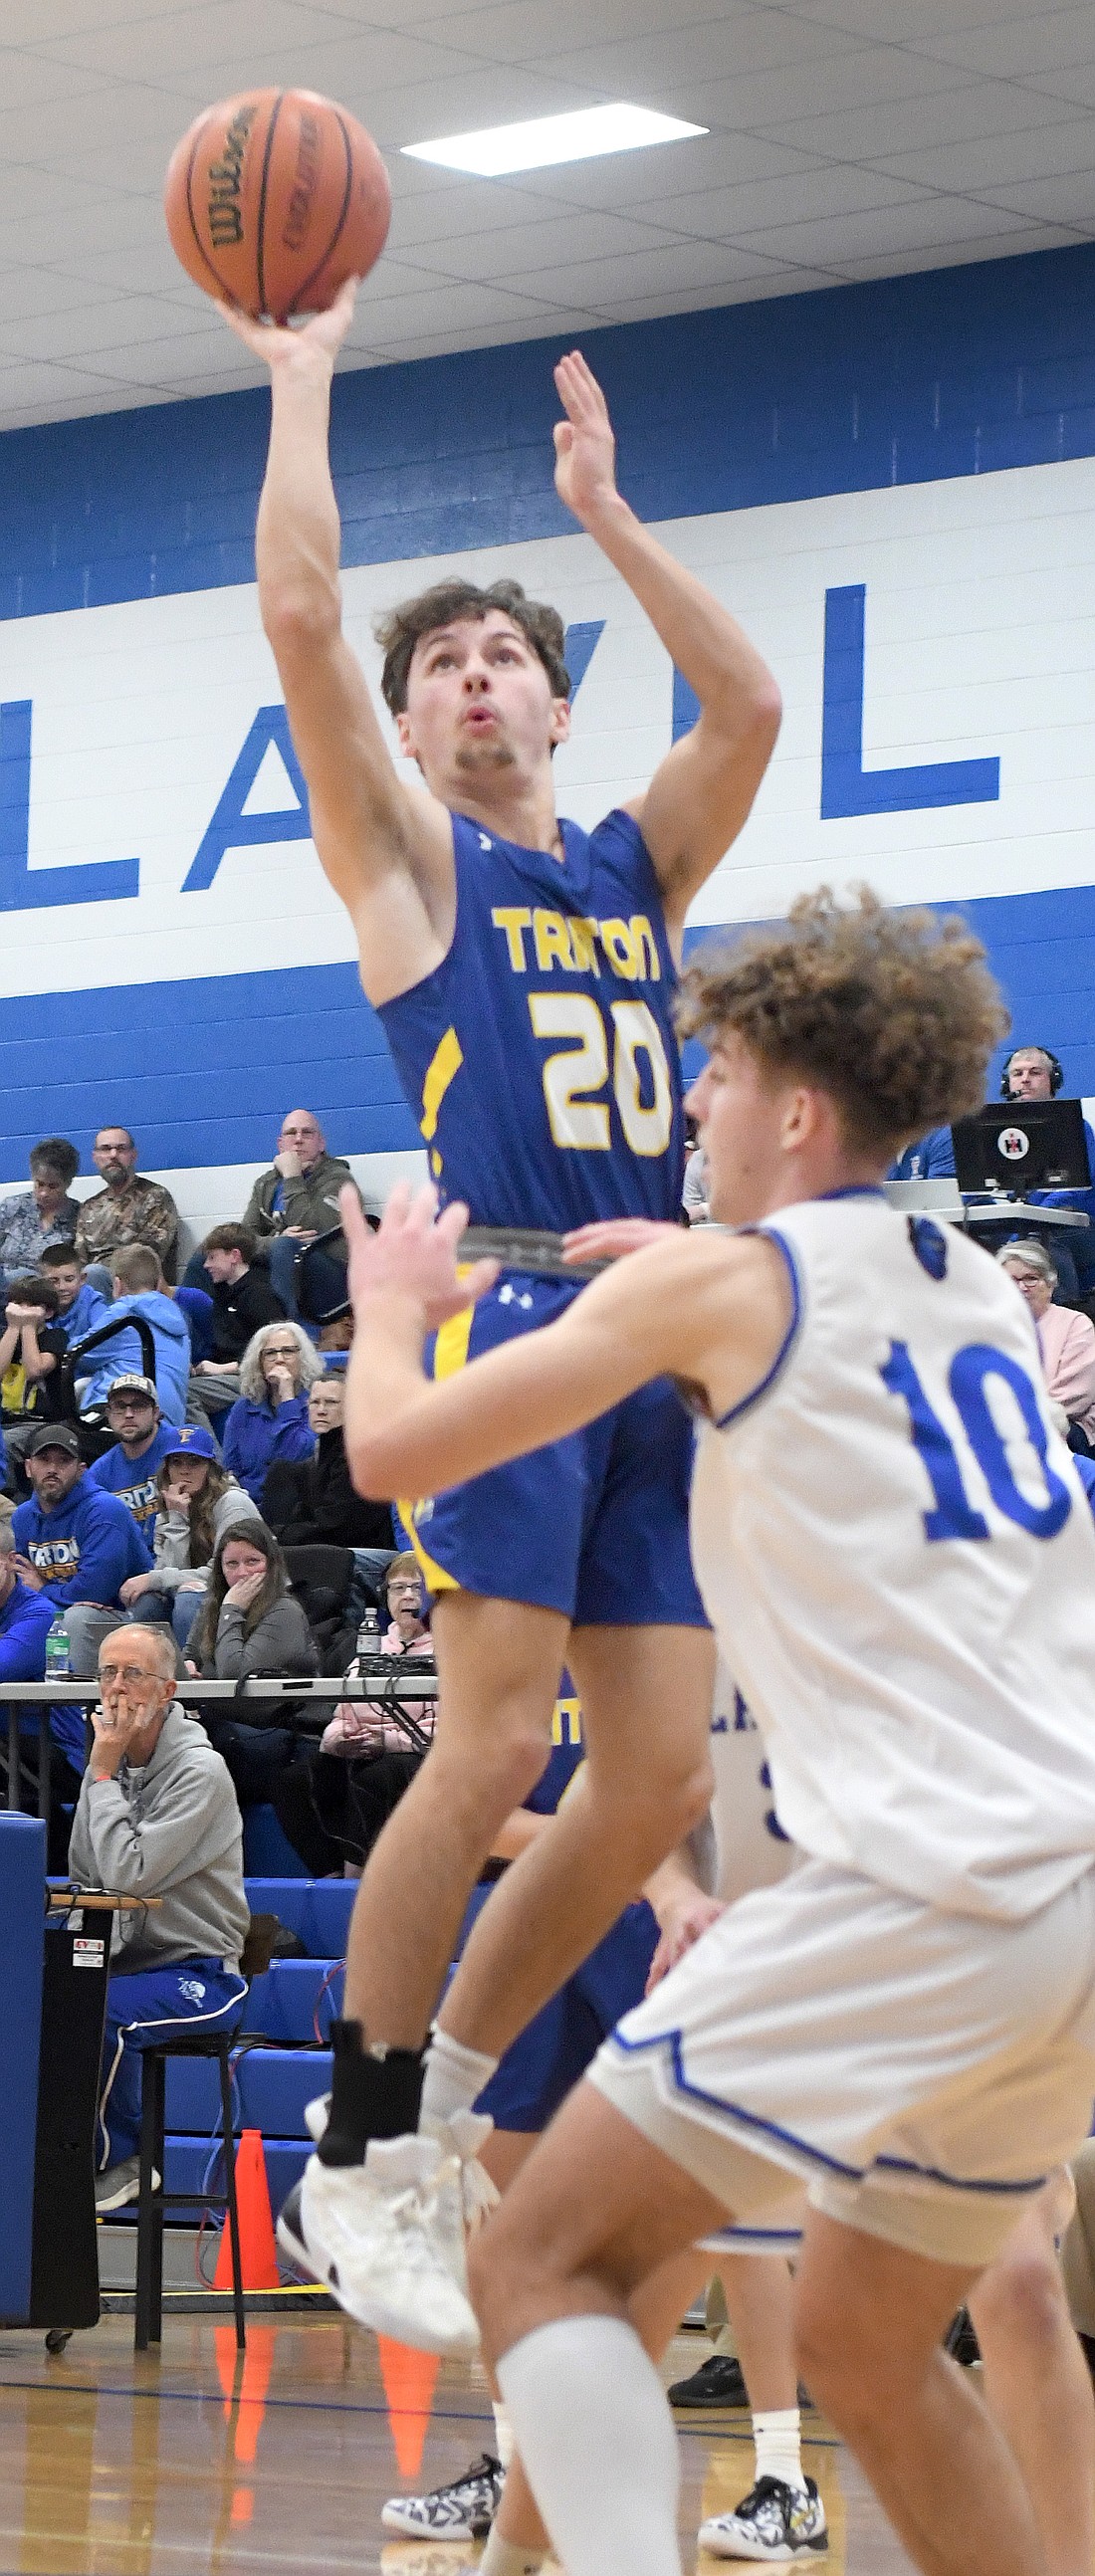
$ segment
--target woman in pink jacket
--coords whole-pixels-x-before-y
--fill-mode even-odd
[[[1036,1327],[1047,1393],[1095,1445],[1095,1326],[1086,1315],[1052,1302],[1058,1274],[1051,1254],[1035,1239],[1023,1239],[1006,1244],[997,1255],[1000,1265],[1008,1271],[1027,1304]]]

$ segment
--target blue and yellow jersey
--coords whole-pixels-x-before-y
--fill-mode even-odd
[[[570,821],[560,824],[566,861],[507,842],[457,814],[453,819],[457,906],[453,944],[441,965],[410,990],[382,1006],[379,1012],[407,1100],[418,1119],[442,1197],[466,1201],[474,1224],[564,1231],[593,1220],[634,1214],[674,1221],[680,1210],[684,1153],[678,1053],[671,1013],[676,981],[654,869],[636,822],[617,809],[588,835]]]

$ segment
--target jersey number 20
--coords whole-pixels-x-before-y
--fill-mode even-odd
[[[1011,1357],[993,1346],[972,1344],[956,1351],[947,1383],[964,1432],[996,1506],[1009,1519],[1038,1539],[1052,1538],[1062,1526],[1071,1510],[1071,1493],[1049,1464],[1046,1428],[1031,1379]],[[906,1404],[914,1444],[933,1488],[934,1508],[923,1515],[925,1536],[930,1541],[957,1538],[986,1541],[991,1535],[987,1520],[968,1498],[957,1449],[927,1395],[906,1343],[896,1340],[880,1373],[884,1384]],[[985,1386],[992,1377],[1008,1387],[1017,1405],[1027,1442],[1035,1456],[1047,1498],[1035,1503],[1017,1484],[1004,1438],[988,1405]]]
[[[553,1142],[563,1149],[609,1151],[612,1142],[609,1105],[592,1097],[609,1085],[609,1032],[600,1005],[588,994],[544,991],[527,996],[533,1030],[538,1039],[569,1039],[566,1050],[547,1056],[542,1069],[543,1087]],[[669,1144],[674,1107],[673,1090],[661,1034],[648,1005],[636,999],[611,1003],[613,1043],[612,1086],[625,1139],[634,1154],[648,1158],[662,1155]],[[646,1058],[653,1097],[644,1103],[639,1058]]]

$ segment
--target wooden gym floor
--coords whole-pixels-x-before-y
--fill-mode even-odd
[[[387,2348],[330,2314],[248,2323],[248,2352],[238,2370],[232,2326],[189,2315],[165,2320],[162,2355],[134,2357],[131,2318],[112,2315],[51,2358],[38,2331],[0,2334],[0,2576],[192,2576],[192,2571],[341,2576],[341,2571],[382,2571],[382,2576],[462,2576],[481,2553],[462,2544],[386,2541],[378,2514],[385,2497],[454,2478],[492,2441],[493,2427],[481,2373]],[[909,2567],[856,2467],[820,2417],[809,2415],[806,2465],[819,2484],[829,2518],[832,2576],[909,2576]],[[681,2529],[685,2568],[693,2567],[698,2520],[736,2503],[750,2482],[752,2456],[741,2415],[680,2418],[682,2469]],[[682,2376],[706,2356],[707,2345],[693,2334],[679,2339],[666,2365],[666,2378]],[[704,2557],[700,2567],[712,2576],[726,2563]]]

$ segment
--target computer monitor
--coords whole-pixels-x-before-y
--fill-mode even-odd
[[[952,1132],[957,1181],[962,1194],[992,1193],[1026,1197],[1031,1190],[1089,1188],[1092,1179],[1080,1100],[1059,1098],[996,1104],[953,1124]]]

